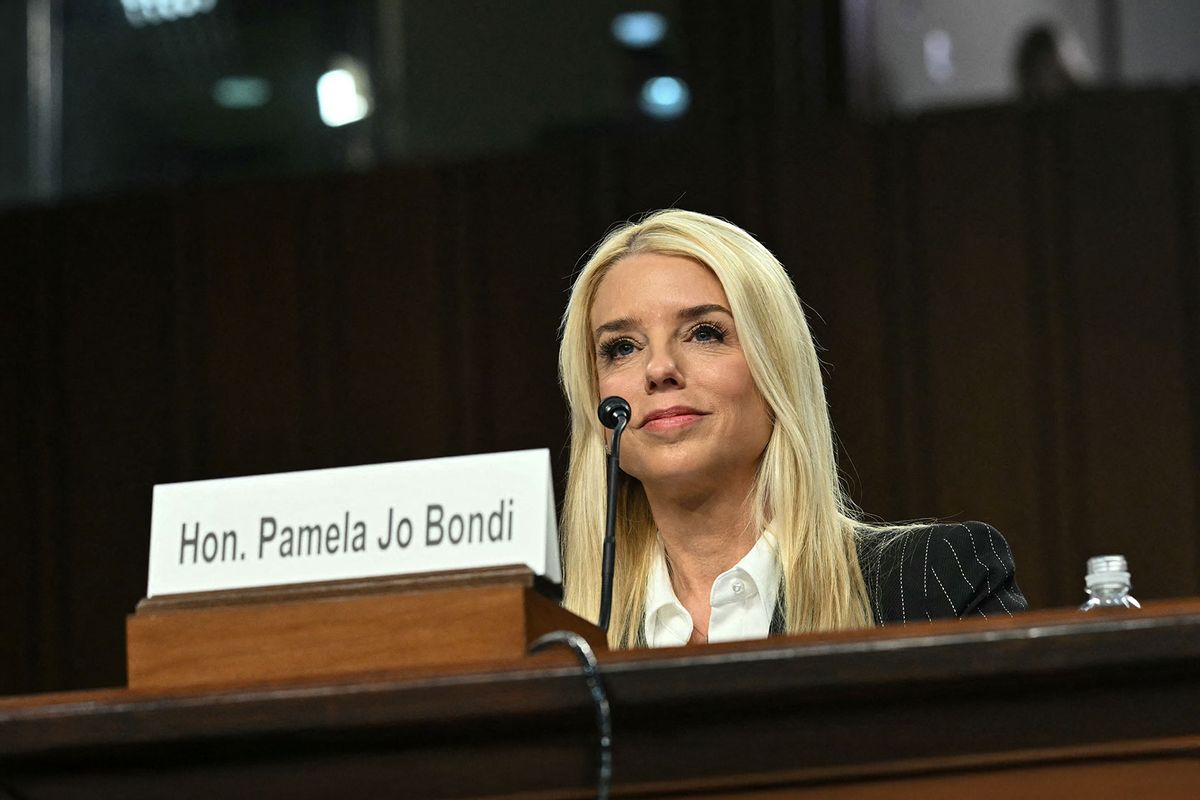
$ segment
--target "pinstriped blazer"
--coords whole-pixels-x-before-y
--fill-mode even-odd
[[[1015,564],[1007,542],[997,530],[986,523],[972,521],[953,524],[934,524],[895,535],[895,541],[872,541],[869,537],[859,544],[859,557],[876,625],[948,618],[979,618],[1006,617],[1029,607],[1015,580]]]
[[[858,554],[875,622],[879,626],[937,619],[1007,617],[1029,607],[1015,580],[1015,565],[1007,542],[997,530],[986,523],[972,521],[953,524],[931,524],[897,534],[869,533],[858,544]],[[782,613],[777,608],[771,627],[773,636],[783,631]]]

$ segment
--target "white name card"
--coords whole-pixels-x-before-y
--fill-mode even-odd
[[[524,564],[553,581],[562,582],[549,451],[542,449],[159,485],[154,487],[149,571],[148,596],[517,564]]]

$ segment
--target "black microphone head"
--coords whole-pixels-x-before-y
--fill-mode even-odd
[[[601,401],[597,411],[599,419],[606,428],[615,429],[619,419],[624,418],[627,423],[631,415],[631,408],[627,401],[619,396],[610,396]]]

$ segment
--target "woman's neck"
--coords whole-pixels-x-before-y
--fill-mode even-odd
[[[731,568],[753,548],[760,534],[752,525],[753,519],[749,497],[753,487],[752,480],[723,485],[719,490],[686,496],[680,496],[645,485],[648,502],[665,548],[673,588],[678,598],[691,614],[699,632],[707,633],[711,587],[717,576]]]

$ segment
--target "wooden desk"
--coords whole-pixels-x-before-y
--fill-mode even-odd
[[[613,708],[615,795],[634,797],[949,797],[1062,798],[1084,796],[1195,797],[1200,786],[1200,599],[1102,615],[1047,611],[995,622],[952,622],[832,635],[603,655],[601,663]],[[150,693],[120,689],[0,699],[0,797],[39,798],[460,797],[586,797],[592,795],[595,733],[585,682],[564,653],[516,666],[368,676],[337,683]]]

